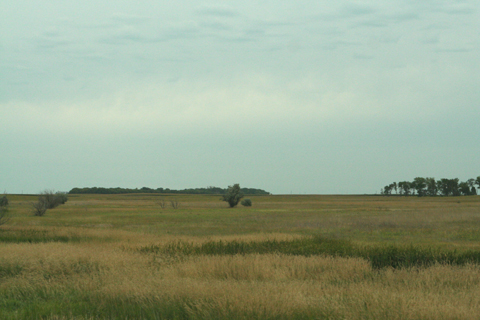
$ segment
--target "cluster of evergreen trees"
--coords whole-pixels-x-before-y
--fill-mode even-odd
[[[475,179],[469,179],[464,182],[460,182],[458,178],[448,179],[443,178],[439,180],[435,180],[435,178],[428,178],[418,177],[411,181],[394,182],[381,189],[381,195],[391,195],[394,190],[396,194],[408,196],[410,195],[425,196],[438,196],[436,195],[446,196],[477,195],[476,185],[480,188],[480,175]]]
[[[85,188],[74,188],[68,192],[71,194],[116,194],[139,193],[149,193],[172,194],[215,194],[222,195],[226,193],[227,189],[225,188],[214,187],[200,188],[192,188],[180,190],[176,190],[167,188],[160,188],[154,189],[146,187],[132,189],[128,188],[119,188],[87,187]],[[249,188],[241,188],[242,194],[255,195],[269,195],[270,193],[266,191],[261,189]]]

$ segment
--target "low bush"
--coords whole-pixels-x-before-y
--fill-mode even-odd
[[[61,204],[65,204],[68,200],[67,194],[63,192],[57,192],[55,195],[55,200],[56,206],[60,205]]]
[[[47,209],[47,206],[45,198],[39,197],[39,201],[37,203],[33,203],[32,205],[33,209],[33,212],[35,216],[42,216],[46,213]]]
[[[166,203],[164,199],[161,199],[158,203],[162,209],[165,209],[166,207]]]
[[[46,190],[39,194],[38,202],[33,204],[33,211],[35,216],[43,216],[48,209],[53,209],[62,204],[65,204],[68,200],[66,193],[60,192],[55,193],[55,192],[50,190]]]
[[[68,201],[68,197],[65,193],[61,192],[53,193],[55,192],[50,190],[46,190],[41,193],[38,200],[44,202],[47,209],[52,209],[62,204],[64,204]]]
[[[252,207],[252,202],[251,200],[247,198],[248,199],[245,199],[241,201],[241,205],[250,207],[251,205]]]
[[[9,203],[8,199],[5,195],[1,198],[0,199],[0,207],[7,207]]]
[[[8,211],[8,204],[9,204],[8,200],[6,196],[2,196],[4,197],[0,198],[0,226],[6,223],[10,220],[10,215]]]
[[[179,204],[180,203],[176,200],[170,200],[170,201],[172,208],[177,209]]]
[[[4,207],[0,207],[0,226],[6,223],[10,220],[10,215],[8,211],[8,208]]]

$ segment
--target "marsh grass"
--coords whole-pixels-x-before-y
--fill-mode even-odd
[[[197,245],[191,243],[179,241],[169,243],[163,246],[155,245],[145,246],[138,249],[139,252],[148,253],[157,253],[173,255],[181,254],[186,255],[235,255],[258,254],[279,254],[309,257],[315,255],[338,257],[344,257],[361,258],[369,261],[372,267],[377,269],[386,267],[397,268],[426,267],[437,264],[457,265],[480,264],[480,250],[465,250],[461,251],[427,247],[392,245],[362,246],[356,245],[349,241],[338,239],[331,239],[319,236],[282,241],[270,240],[260,242],[228,241],[210,241]]]
[[[37,229],[7,229],[5,230],[0,230],[0,242],[7,243],[22,243],[24,242],[29,243],[52,242],[75,242],[86,241],[89,239],[87,237],[83,237],[76,234],[67,234],[63,232],[59,233],[49,231],[45,229],[41,230]]]
[[[477,235],[480,230],[480,197],[464,197],[460,204],[453,198],[422,199],[393,197],[289,196],[255,197],[255,207],[228,209],[216,197],[178,196],[181,207],[160,209],[154,196],[78,195],[40,219],[28,212],[29,196],[9,196],[13,219],[0,230],[0,319],[477,319],[480,312],[480,268]]]

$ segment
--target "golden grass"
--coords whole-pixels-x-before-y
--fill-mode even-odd
[[[369,318],[378,319],[477,319],[480,312],[480,268],[476,266],[453,267],[439,265],[422,269],[373,271],[365,260],[344,258],[287,256],[274,254],[237,256],[196,256],[192,257],[148,256],[121,249],[117,243],[84,243],[78,244],[56,243],[10,244],[0,246],[1,266],[8,264],[22,267],[21,273],[15,276],[3,278],[0,282],[0,292],[17,292],[19,296],[29,291],[42,290],[47,293],[75,290],[111,299],[129,299],[142,304],[153,304],[172,299],[196,301],[188,307],[196,314],[203,314],[206,319],[212,310],[223,310],[227,316],[231,311],[248,314],[262,312],[271,316],[288,316],[300,312],[315,314],[319,310],[336,318],[355,319]]]

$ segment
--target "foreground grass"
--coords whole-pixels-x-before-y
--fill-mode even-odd
[[[427,199],[424,203],[419,199],[362,197],[266,197],[253,199],[254,208],[225,209],[216,197],[190,196],[182,198],[179,209],[159,209],[152,197],[140,195],[136,197],[120,196],[84,196],[70,199],[65,206],[51,211],[41,218],[31,216],[28,211],[29,196],[18,197],[12,200],[11,210],[15,217],[12,222],[0,229],[0,319],[478,319],[480,312],[480,256],[475,232],[479,231],[480,202],[478,197],[451,199]]]
[[[358,258],[277,254],[213,255],[197,255],[141,253],[130,248],[119,248],[115,243],[72,243],[51,242],[27,244],[10,244],[0,247],[0,319],[247,319],[477,319],[480,312],[480,267],[474,263],[458,266],[435,264],[431,266],[397,269],[390,268],[374,269],[368,261]]]

